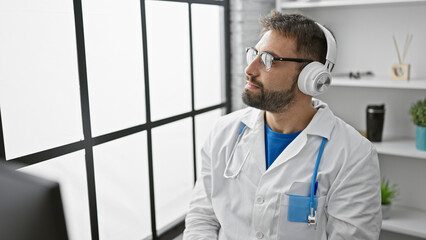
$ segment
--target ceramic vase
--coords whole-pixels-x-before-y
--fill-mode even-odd
[[[388,219],[390,217],[391,205],[392,204],[383,205],[383,204],[381,205],[382,209],[382,219]]]
[[[426,151],[426,127],[416,126],[416,148],[419,150]]]

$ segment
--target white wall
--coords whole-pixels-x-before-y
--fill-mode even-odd
[[[231,91],[232,109],[235,110],[242,108],[245,106],[242,102],[241,97],[245,84],[245,75],[244,70],[246,66],[245,48],[253,46],[259,41],[259,34],[262,28],[259,19],[269,13],[275,6],[275,0],[230,0],[230,21],[231,37],[230,35],[231,43],[231,85],[232,83]]]
[[[390,66],[398,62],[397,56],[392,38],[393,33],[398,41],[401,50],[407,34],[414,34],[412,42],[406,58],[406,62],[411,64],[412,69],[411,74],[412,78],[426,77],[426,56],[424,53],[424,44],[426,41],[426,32],[424,26],[426,18],[426,3],[418,4],[412,3],[410,4],[361,6],[349,7],[320,8],[316,9],[304,10],[304,13],[332,29],[337,39],[338,52],[337,63],[335,67],[335,72],[358,71],[372,70],[376,76],[390,76]]]

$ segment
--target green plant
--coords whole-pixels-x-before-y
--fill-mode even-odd
[[[423,101],[421,100],[417,101],[416,103],[411,106],[409,111],[411,115],[412,119],[412,120],[416,126],[426,127],[426,97]]]
[[[392,201],[396,195],[397,192],[396,187],[395,185],[391,185],[389,184],[389,180],[383,179],[381,183],[381,201],[383,205],[386,205],[391,204]]]

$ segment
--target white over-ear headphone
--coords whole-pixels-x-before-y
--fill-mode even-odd
[[[336,42],[331,32],[320,24],[316,23],[324,33],[326,38],[327,44],[327,49],[326,62],[325,64],[315,61],[309,64],[303,68],[298,78],[298,86],[301,92],[311,96],[315,96],[325,92],[330,87],[332,78],[331,73],[335,64],[336,58]]]

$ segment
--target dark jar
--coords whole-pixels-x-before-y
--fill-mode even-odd
[[[385,106],[386,105],[383,104],[379,105],[368,105],[366,111],[367,133],[367,137],[370,141],[375,142],[381,142],[382,140],[382,135],[384,122],[385,110]]]

